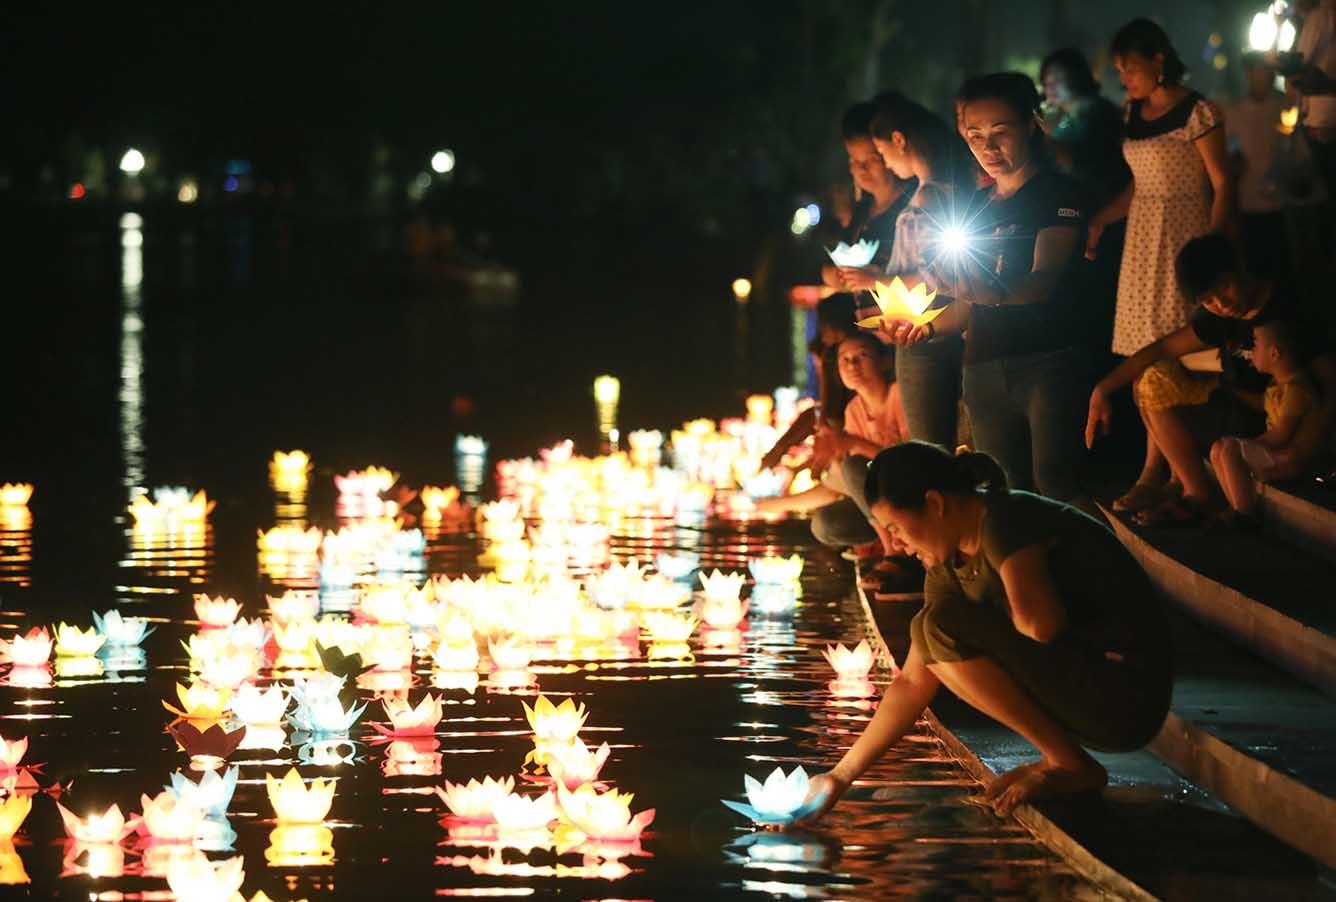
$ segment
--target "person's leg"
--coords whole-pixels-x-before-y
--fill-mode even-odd
[[[1002,468],[1012,488],[1026,490],[1033,489],[1033,474],[1030,443],[1029,425],[1024,408],[1013,399],[1011,381],[1004,359],[972,364],[965,368],[962,381],[965,400],[973,428],[975,448],[993,457]]]
[[[1183,486],[1183,499],[1200,507],[1208,507],[1215,499],[1216,495],[1203,461],[1203,453],[1177,408],[1146,412],[1146,423],[1161,451],[1165,456],[1174,475]]]
[[[890,535],[872,515],[866,500],[865,487],[870,462],[868,458],[857,455],[848,455],[839,465],[842,483],[847,491],[848,497],[858,508],[876,534],[882,546],[883,552],[888,557],[894,555],[897,551],[896,545]]]
[[[1037,356],[1026,365],[1028,372],[1024,374],[1025,412],[1028,422],[1035,484],[1039,492],[1055,499],[1088,508],[1079,480],[1079,468],[1085,452],[1082,435],[1089,388],[1082,377],[1076,352],[1064,351]],[[1097,513],[1093,508],[1086,512]]]
[[[875,540],[879,537],[857,506],[847,497],[814,511],[811,520],[811,527],[814,538],[822,544],[831,547],[858,546]]]
[[[959,395],[962,342],[958,339],[948,338],[897,349],[896,354],[896,376],[911,437],[953,449],[957,432],[957,404]]]

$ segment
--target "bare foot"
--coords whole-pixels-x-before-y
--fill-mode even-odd
[[[984,800],[990,804],[1014,783],[1031,771],[1042,766],[1039,762],[1019,766],[996,777],[986,789],[983,795]]]
[[[989,789],[988,795],[996,812],[1004,816],[1009,815],[1017,806],[1032,800],[1082,794],[1101,790],[1107,783],[1107,771],[1092,758],[1087,757],[1086,761],[1076,769],[1060,768],[1041,762],[1020,767],[1000,777]],[[994,791],[1006,779],[1006,784]]]

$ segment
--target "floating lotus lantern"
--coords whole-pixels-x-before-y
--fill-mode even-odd
[[[769,556],[762,558],[753,558],[749,560],[748,567],[757,584],[780,585],[794,582],[800,577],[804,564],[802,557],[796,553],[788,557]]]
[[[925,283],[921,281],[911,290],[898,275],[888,284],[876,282],[872,291],[873,298],[882,313],[858,321],[858,325],[863,328],[878,328],[884,320],[907,322],[916,326],[925,325],[937,317],[944,308],[930,309],[936,295],[936,291],[928,291]]]
[[[170,777],[170,786],[164,787],[181,800],[200,810],[205,816],[219,818],[224,816],[235,792],[240,769],[234,765],[221,774],[215,771],[204,771],[197,782],[179,771],[173,773]]]
[[[506,671],[523,671],[527,669],[531,660],[532,650],[528,644],[513,638],[504,640],[487,642],[489,653],[494,669]]]
[[[105,637],[99,634],[95,627],[90,627],[85,630],[62,622],[56,628],[56,638],[55,651],[58,656],[75,657],[89,657],[96,654],[106,641]]]
[[[217,862],[211,862],[201,851],[193,855],[173,859],[166,870],[166,879],[175,898],[192,902],[231,902],[239,893],[245,877],[243,857],[239,856]]]
[[[389,490],[398,481],[399,475],[385,468],[372,466],[362,471],[351,471],[345,475],[335,475],[334,480],[340,495],[367,498],[374,498],[380,494]]]
[[[236,751],[247,732],[244,726],[232,731],[225,730],[219,723],[215,722],[203,730],[190,720],[170,725],[168,730],[186,754],[190,756],[192,765],[201,770],[211,769],[220,766],[224,760]]]
[[[583,726],[588,714],[586,707],[582,704],[577,705],[573,698],[566,698],[559,706],[554,704],[544,695],[540,695],[533,708],[522,702],[526,717],[538,740],[548,744],[559,745],[568,744],[574,740]]]
[[[20,738],[15,740],[7,740],[0,736],[0,776],[4,775],[6,771],[12,771],[18,767],[28,748],[29,742],[27,737]]]
[[[96,630],[104,636],[108,645],[124,648],[139,646],[147,636],[155,630],[148,626],[148,619],[140,617],[123,617],[118,610],[110,610],[101,616],[95,611],[92,615]]]
[[[263,648],[267,644],[270,632],[264,621],[259,618],[250,619],[240,618],[230,625],[223,634],[225,641],[230,645],[258,650]]]
[[[296,768],[291,768],[279,782],[270,773],[265,776],[267,794],[280,824],[320,824],[328,813],[332,804],[335,788],[335,780],[316,779],[308,785],[302,779]]]
[[[735,597],[729,598],[706,599],[700,607],[700,619],[708,626],[715,629],[733,628],[745,618],[748,604]]]
[[[514,777],[493,778],[487,775],[482,782],[471,778],[467,784],[456,784],[446,781],[443,788],[437,787],[435,791],[455,817],[463,820],[490,824],[494,819],[494,810],[499,801],[509,796],[514,791]]]
[[[360,653],[363,661],[374,669],[384,671],[394,671],[406,669],[412,665],[414,647],[411,633],[406,626],[382,626],[374,629],[363,646]]]
[[[461,434],[456,437],[455,446],[456,455],[469,456],[485,456],[490,446],[482,436]]]
[[[300,705],[309,705],[329,701],[337,702],[347,679],[345,675],[326,672],[320,672],[307,677],[298,677],[293,680],[291,696]]]
[[[281,724],[290,700],[280,686],[274,685],[263,691],[253,685],[246,685],[241,687],[231,699],[231,709],[236,718],[248,725],[269,726]]]
[[[276,624],[273,631],[274,642],[282,652],[297,653],[314,652],[317,630],[315,622],[311,620],[292,621],[285,625]]]
[[[797,606],[799,591],[799,584],[793,583],[782,585],[758,583],[754,588],[749,599],[752,611],[770,615],[783,615],[792,613]]]
[[[337,698],[323,699],[313,702],[302,701],[292,714],[292,721],[301,730],[317,735],[346,733],[362,714],[366,706],[354,704],[345,709]]]
[[[300,491],[306,487],[311,466],[311,459],[305,451],[294,450],[290,452],[275,451],[269,466],[271,480],[277,489],[288,492]]]
[[[479,674],[473,670],[459,671],[437,670],[431,675],[431,683],[434,688],[445,690],[458,690],[470,695],[475,693],[479,684]],[[494,671],[489,677],[489,685],[493,684],[498,675],[504,675],[510,672]],[[525,682],[520,685],[525,685],[529,682],[528,673],[524,672]]]
[[[394,698],[387,698],[382,701],[386,715],[392,727],[387,728],[375,722],[371,725],[383,735],[398,737],[431,736],[443,716],[443,711],[441,699],[429,693],[415,707],[405,700]]]
[[[320,597],[318,591],[290,590],[278,597],[266,596],[270,611],[270,616],[276,625],[315,619],[320,611]],[[332,644],[326,641],[326,645]]]
[[[578,737],[568,745],[550,747],[547,756],[547,768],[554,781],[562,785],[569,790],[574,790],[585,784],[594,782],[597,778],[610,754],[610,748],[605,741],[597,750],[592,750]]]
[[[192,803],[179,797],[168,789],[153,797],[142,795],[143,816],[139,826],[140,832],[158,842],[173,843],[188,843],[193,841],[205,814]]]
[[[269,834],[270,845],[265,850],[266,861],[273,867],[297,867],[328,866],[334,861],[333,830],[320,824],[281,824]]]
[[[492,819],[501,831],[524,832],[543,829],[560,816],[556,796],[549,792],[537,797],[531,797],[516,793],[511,793],[495,800],[492,811]]]
[[[809,789],[809,779],[802,767],[797,767],[786,777],[781,768],[776,767],[762,784],[749,775],[744,775],[744,783],[749,805],[723,799],[725,805],[758,824],[771,825],[783,825],[791,823],[806,813],[804,805]]]
[[[615,563],[588,581],[587,588],[590,596],[598,606],[607,609],[619,608],[625,605],[637,590],[644,584],[644,570],[633,557],[623,564]]]
[[[874,258],[880,242],[863,239],[855,244],[850,245],[842,241],[833,248],[827,249],[827,253],[836,266],[861,268],[869,265]]]
[[[26,483],[6,483],[0,486],[0,508],[23,508],[27,506],[34,490],[34,485]]]
[[[444,512],[458,503],[460,493],[458,488],[453,486],[441,487],[428,485],[423,487],[420,493],[420,497],[424,507],[424,516],[428,519],[440,519]]]
[[[683,643],[692,635],[698,622],[696,618],[688,614],[676,614],[659,611],[648,611],[641,616],[642,625],[652,641],[658,643]]]
[[[842,680],[854,680],[866,678],[874,663],[872,650],[868,642],[864,640],[852,649],[846,648],[842,643],[822,649],[822,654]]]
[[[605,841],[630,842],[638,839],[643,831],[654,819],[656,809],[647,809],[632,816],[630,810],[633,794],[609,790],[600,794],[591,783],[569,792],[560,782],[556,788],[563,813],[579,831],[591,838]]]
[[[205,594],[195,594],[194,599],[194,609],[201,625],[207,627],[217,628],[228,627],[236,621],[242,606],[234,599],[222,597],[213,598]]]
[[[655,575],[646,579],[638,586],[633,589],[630,602],[633,607],[643,610],[671,610],[678,607],[690,598],[690,588],[682,583],[672,581],[661,575]]]
[[[477,668],[480,658],[477,648],[471,638],[468,642],[453,644],[442,643],[433,651],[433,659],[436,669],[443,671],[473,671]]]
[[[206,658],[199,664],[200,682],[216,688],[234,690],[255,676],[259,665],[256,652],[252,649],[233,646],[228,646],[224,651],[217,655]]]
[[[703,593],[707,600],[718,600],[735,599],[739,597],[745,578],[742,573],[733,573],[725,574],[716,569],[710,574],[701,573],[699,577]]]
[[[51,655],[53,643],[49,633],[45,628],[33,627],[25,634],[16,636],[8,642],[0,639],[0,660],[7,660],[17,667],[39,667],[46,664]]]
[[[28,794],[20,794],[10,793],[0,805],[0,842],[6,842],[10,841],[31,811],[32,801],[32,796]]]
[[[88,844],[119,843],[138,827],[139,818],[126,819],[117,804],[112,804],[103,814],[91,814],[85,818],[77,817],[57,801],[57,806],[68,834],[72,839]]]
[[[676,581],[683,580],[690,576],[699,566],[700,557],[697,553],[686,552],[676,553],[664,552],[657,555],[655,559],[655,565],[658,572],[668,579]]]
[[[304,530],[296,525],[284,524],[258,534],[257,544],[259,549],[263,554],[276,557],[312,557],[319,552],[323,536],[321,531],[317,526]]]
[[[155,489],[152,502],[143,494],[135,496],[129,507],[129,511],[135,522],[136,527],[149,529],[170,528],[202,524],[215,506],[215,502],[209,500],[204,490],[191,495],[184,489]]]
[[[176,692],[182,706],[180,710],[164,700],[163,707],[180,718],[189,720],[214,722],[223,719],[231,693],[229,689],[215,687],[196,682],[187,687],[180,683],[176,683]]]

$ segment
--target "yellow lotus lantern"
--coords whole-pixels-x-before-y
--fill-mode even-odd
[[[658,643],[683,643],[692,635],[698,622],[696,617],[686,614],[676,614],[660,611],[650,611],[642,615],[642,624],[652,641]]]
[[[1280,119],[1277,127],[1281,134],[1286,135],[1292,134],[1297,126],[1300,118],[1298,106],[1293,106],[1281,111],[1280,115]]]
[[[0,736],[0,776],[5,771],[17,768],[28,748],[29,742],[27,737],[14,740],[6,740]]]
[[[234,599],[222,597],[213,598],[205,594],[195,594],[194,599],[194,609],[201,625],[208,627],[219,628],[229,626],[236,621],[242,606]]]
[[[574,740],[583,726],[588,714],[586,707],[582,704],[577,705],[573,698],[567,698],[559,706],[554,704],[544,695],[540,695],[533,708],[522,702],[526,717],[534,732],[537,739],[548,744],[567,744]]]
[[[430,518],[439,519],[445,511],[457,503],[460,495],[459,489],[453,486],[443,487],[427,485],[423,487],[420,493],[420,498],[424,506],[424,514]]]
[[[299,867],[326,866],[332,864],[335,856],[333,845],[333,832],[330,828],[317,824],[288,824],[284,823],[272,830],[269,837],[270,843],[265,852],[266,861],[273,867]]]
[[[204,812],[190,802],[179,798],[171,791],[164,790],[156,796],[141,795],[143,810],[142,829],[155,841],[173,843],[188,843],[193,841],[204,818]]]
[[[34,485],[26,483],[6,483],[0,486],[0,508],[22,508],[27,506],[34,490]]]
[[[305,590],[289,590],[279,597],[267,596],[271,617],[276,624],[284,624],[299,621],[316,619],[320,608],[319,592]]]
[[[445,643],[440,643],[433,653],[433,659],[436,669],[443,671],[461,672],[466,671],[476,671],[480,658],[477,648],[471,638],[467,642],[451,644]]]
[[[632,816],[630,810],[633,794],[610,790],[600,794],[592,784],[587,784],[571,792],[558,783],[557,791],[563,812],[575,827],[590,838],[607,841],[630,842],[638,839],[642,832],[654,819],[656,809],[647,809]]]
[[[714,629],[726,629],[734,627],[745,618],[748,605],[737,597],[729,598],[706,599],[700,607],[700,619],[708,626]]]
[[[194,902],[230,902],[238,896],[245,876],[243,856],[239,856],[213,863],[200,851],[196,855],[183,856],[173,859],[166,869],[166,878],[172,894],[178,899]]]
[[[528,668],[532,655],[532,650],[530,646],[522,641],[514,638],[504,640],[488,642],[489,655],[494,668],[505,671],[522,671]]]
[[[0,885],[19,885],[31,883],[22,860],[12,842],[0,840]]]
[[[58,656],[75,657],[86,657],[95,655],[105,642],[105,637],[98,633],[95,627],[89,627],[85,630],[61,622],[56,628],[56,638],[55,651]]]
[[[331,809],[335,788],[335,780],[316,779],[308,786],[302,779],[296,768],[291,768],[279,782],[270,773],[265,776],[267,794],[280,824],[320,824]]]
[[[713,573],[707,574],[703,571],[699,574],[699,578],[705,598],[711,600],[738,599],[746,577],[741,573],[733,573],[725,574],[716,569]]]
[[[91,814],[85,818],[79,818],[58,802],[57,806],[69,836],[79,842],[91,844],[118,843],[135,830],[139,822],[138,818],[126,819],[117,804],[112,804],[103,814]]]
[[[272,726],[281,724],[289,702],[288,696],[280,686],[275,685],[264,691],[252,685],[241,686],[231,701],[231,708],[234,715],[248,726]]]
[[[281,451],[275,451],[270,463],[270,473],[275,482],[304,485],[308,474],[311,468],[311,461],[309,455],[300,449],[287,452]]]
[[[0,841],[9,841],[21,826],[31,810],[32,798],[31,794],[19,794],[11,793],[0,806]]]
[[[749,396],[746,400],[747,418],[749,422],[757,423],[770,424],[773,418],[774,404],[773,398],[769,395],[757,394]]]
[[[282,652],[301,654],[314,649],[316,640],[317,627],[313,620],[292,621],[286,625],[274,624],[273,635],[275,643]]]
[[[250,648],[229,645],[219,654],[205,658],[200,662],[199,669],[200,680],[212,688],[235,690],[254,677],[259,667],[259,661],[256,651]]]
[[[945,308],[930,309],[936,297],[936,291],[928,291],[925,283],[921,281],[911,289],[896,275],[889,284],[876,282],[871,294],[882,314],[874,316],[858,321],[858,325],[863,328],[878,328],[884,320],[910,323],[916,326],[924,325],[935,319]]]
[[[218,688],[200,683],[192,683],[190,687],[177,683],[176,688],[177,696],[182,706],[180,710],[164,700],[162,704],[170,712],[181,718],[194,721],[216,721],[223,718],[231,695],[230,689]]]
[[[284,524],[263,532],[258,532],[257,544],[260,551],[274,559],[297,556],[314,556],[319,552],[324,533],[316,526],[304,530],[295,525]]]

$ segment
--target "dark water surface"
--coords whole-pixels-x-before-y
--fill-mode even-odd
[[[53,663],[49,685],[0,685],[0,736],[31,738],[26,762],[46,762],[39,782],[69,784],[61,802],[80,814],[115,802],[131,813],[188,763],[164,729],[171,717],[159,703],[191,677],[181,642],[196,630],[191,593],[236,595],[248,616],[262,616],[265,595],[283,588],[257,566],[255,530],[295,520],[335,528],[333,473],[374,463],[399,469],[410,484],[455,482],[453,439],[460,429],[484,434],[507,456],[594,431],[588,385],[599,371],[622,375],[622,426],[670,426],[693,415],[733,413],[744,390],[788,381],[787,310],[757,313],[739,347],[734,308],[718,286],[733,264],[725,259],[675,269],[614,259],[615,276],[595,291],[580,274],[606,256],[596,247],[582,264],[525,274],[525,291],[514,301],[473,301],[397,259],[398,231],[315,234],[235,219],[184,232],[130,223],[32,244],[18,265],[5,377],[12,415],[0,448],[0,481],[35,481],[32,520],[0,523],[0,634],[114,608],[160,620],[142,657]],[[818,832],[754,833],[717,800],[742,797],[742,777],[803,763],[813,772],[832,762],[871,715],[871,701],[836,697],[820,649],[829,641],[857,642],[864,629],[848,566],[812,543],[802,524],[735,526],[627,520],[612,538],[617,557],[671,548],[700,552],[703,566],[742,570],[748,557],[799,550],[808,560],[798,593],[756,604],[739,636],[692,639],[688,659],[656,659],[645,642],[618,660],[591,661],[550,647],[535,659],[528,688],[446,688],[423,655],[395,686],[444,693],[445,717],[425,745],[388,744],[368,724],[385,718],[374,702],[343,744],[306,744],[289,728],[270,745],[236,752],[241,781],[227,814],[235,839],[211,858],[244,855],[247,898],[262,888],[271,898],[416,898],[437,895],[565,895],[571,898],[806,897],[1073,898],[1092,890],[1021,829],[974,803],[978,787],[923,728],[881,761]],[[571,695],[590,709],[583,737],[614,749],[601,777],[658,814],[637,851],[620,857],[599,849],[468,841],[439,822],[446,810],[430,787],[487,775],[516,775],[518,787],[538,787],[521,769],[533,740],[521,706],[540,690],[556,700]],[[164,852],[136,846],[93,854],[68,844],[52,799],[40,794],[0,875],[25,872],[34,898],[162,898]],[[301,867],[276,850],[264,778],[297,764],[305,777],[337,777],[328,848]],[[132,486],[205,487],[219,502],[206,532],[150,540],[134,536],[122,515]],[[416,578],[476,572],[477,539],[462,531],[431,532]],[[305,447],[316,460],[309,497],[296,506],[267,486],[265,463],[276,448]],[[475,414],[454,409],[458,393],[474,399]],[[374,697],[375,682],[356,690],[360,702]],[[326,591],[327,608],[348,601]]]

